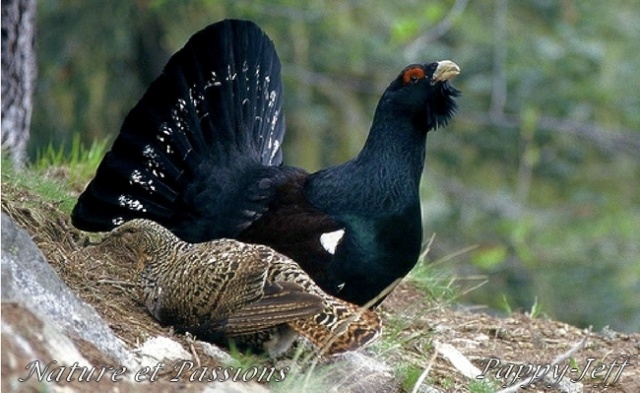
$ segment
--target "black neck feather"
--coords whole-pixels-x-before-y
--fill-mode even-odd
[[[421,130],[408,118],[403,119],[388,113],[383,106],[379,106],[374,119],[372,128],[361,152],[352,160],[344,164],[326,169],[311,175],[306,188],[307,197],[314,206],[330,214],[338,217],[343,214],[356,214],[360,213],[371,214],[373,210],[383,209],[390,214],[395,214],[406,207],[407,203],[413,203],[418,197],[418,188],[424,164],[426,147],[426,131]]]

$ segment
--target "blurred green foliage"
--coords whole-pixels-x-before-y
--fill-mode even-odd
[[[437,233],[430,256],[434,260],[470,246],[478,247],[460,256],[453,268],[458,276],[488,275],[490,282],[462,300],[500,308],[505,298],[514,309],[530,310],[537,296],[545,314],[579,325],[638,331],[640,308],[637,297],[640,287],[640,99],[639,83],[640,67],[640,8],[632,1],[533,0],[528,2],[445,0],[392,2],[379,0],[318,0],[301,5],[293,0],[261,1],[237,0],[206,1],[146,0],[130,1],[60,0],[39,2],[38,49],[39,75],[30,148],[33,156],[50,144],[61,145],[77,134],[86,145],[115,136],[124,117],[168,59],[196,30],[226,17],[252,19],[264,28],[273,39],[282,59],[288,132],[285,149],[286,162],[312,170],[341,162],[357,154],[364,140],[378,98],[391,79],[407,64],[449,58],[459,63],[463,72],[453,83],[463,91],[459,114],[449,127],[429,135],[427,165],[423,186],[426,236]]]

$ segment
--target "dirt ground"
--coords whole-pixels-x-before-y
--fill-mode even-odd
[[[570,358],[559,363],[556,376],[564,373],[568,386],[563,389],[553,385],[557,378],[553,378],[554,367],[547,373],[551,378],[534,384],[524,391],[543,392],[570,391],[570,378],[583,384],[584,392],[640,392],[640,334],[623,334],[611,331],[595,332],[577,328],[561,322],[539,318],[531,318],[524,314],[518,313],[506,318],[498,318],[482,313],[454,310],[442,307],[432,307],[427,314],[419,312],[424,303],[421,293],[409,286],[399,286],[384,303],[386,313],[393,313],[403,309],[406,314],[417,316],[405,334],[411,335],[416,330],[432,331],[431,339],[451,344],[465,356],[490,379],[495,379],[497,389],[511,387],[519,365],[545,366],[551,364],[558,357],[575,347],[586,338],[585,346],[574,353]],[[431,382],[438,386],[447,386],[455,392],[470,384],[451,363],[439,356],[436,360],[430,375]],[[519,379],[515,383],[523,385],[523,379]],[[523,368],[521,376],[529,369]],[[622,367],[626,358],[628,364]],[[539,370],[541,376],[545,369]]]
[[[590,332],[555,321],[515,314],[507,318],[500,318],[430,303],[411,283],[402,283],[379,307],[383,320],[389,327],[383,335],[393,336],[392,345],[375,345],[371,351],[377,359],[389,365],[410,364],[418,373],[428,369],[424,382],[444,391],[459,392],[481,391],[472,389],[474,378],[464,376],[464,364],[447,358],[441,350],[436,351],[436,342],[453,346],[491,381],[494,389],[525,383],[523,379],[514,380],[519,369],[522,374],[533,367],[548,365],[550,379],[536,382],[524,391],[551,392],[572,391],[569,379],[580,380],[585,392],[640,392],[640,334],[622,334],[611,331]],[[2,184],[2,209],[31,234],[49,262],[68,286],[101,314],[115,333],[131,348],[136,348],[149,337],[160,335],[171,337],[196,354],[201,365],[217,365],[218,361],[205,353],[187,337],[173,333],[172,328],[160,326],[137,300],[136,289],[131,276],[131,262],[108,247],[108,242],[98,245],[102,235],[90,235],[76,230],[55,204],[41,201],[38,197],[10,184]],[[576,346],[586,337],[585,345],[555,367],[550,366],[555,359]],[[91,348],[86,348],[88,360],[97,365],[110,361]],[[554,371],[564,374],[566,387],[552,386],[557,377],[553,378]],[[4,319],[10,310],[2,309]],[[403,389],[410,391],[414,387],[405,385]],[[530,369],[542,373],[545,368]]]

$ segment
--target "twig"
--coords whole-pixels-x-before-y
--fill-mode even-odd
[[[476,376],[481,374],[481,371],[471,363],[469,359],[465,356],[456,348],[450,344],[435,341],[435,348],[438,353],[442,354],[444,358],[448,360],[454,367],[458,371],[468,378],[473,378]]]
[[[456,0],[454,4],[451,8],[448,13],[437,25],[430,29],[425,33],[421,35],[407,45],[404,51],[406,58],[413,58],[429,43],[435,41],[444,35],[452,28],[453,24],[462,14],[468,4],[468,0]]]
[[[552,366],[558,364],[567,360],[571,357],[577,352],[585,347],[588,340],[590,336],[591,330],[591,326],[587,332],[584,338],[580,342],[576,344],[566,352],[556,357],[552,363]]]
[[[99,284],[108,284],[116,286],[120,286],[131,287],[135,286],[137,284],[126,281],[122,281],[106,279],[101,279],[96,282]]]
[[[190,351],[195,359],[197,368],[200,368],[201,366],[201,362],[196,350],[195,349],[195,348],[192,341],[189,342]]]
[[[476,244],[474,245],[468,246],[459,250],[458,250],[446,255],[443,257],[431,263],[432,266],[436,266],[444,263],[460,255],[464,254],[473,250],[479,247],[479,246],[480,245]]]
[[[418,260],[423,260],[427,256],[431,249],[431,247],[433,243],[436,236],[436,235],[435,231],[431,236],[427,243],[427,244],[424,250],[420,255]]]
[[[186,339],[189,345],[189,348],[192,355],[196,363],[197,368],[201,368],[201,361],[193,344],[194,340],[194,338],[190,333],[186,333]]]
[[[412,393],[417,393],[420,387],[426,378],[430,371],[437,357],[438,353],[438,351],[434,351],[433,355],[431,357],[427,366],[423,372],[421,374],[417,380],[411,392]]]
[[[489,281],[488,279],[484,279],[484,280],[473,286],[465,290],[457,296],[456,297],[457,299],[462,298],[468,294],[474,291],[488,283]]]
[[[613,129],[593,123],[577,121],[567,118],[555,117],[542,115],[537,118],[536,127],[540,129],[558,131],[583,139],[587,139],[593,142],[597,147],[602,148],[615,153],[624,153],[634,157],[638,157],[640,149],[640,141],[636,136],[635,130],[627,129]],[[489,113],[466,111],[464,115],[460,117],[461,120],[473,123],[476,126],[491,126],[509,128],[520,128],[522,123],[521,118],[517,115],[505,113],[498,117]]]

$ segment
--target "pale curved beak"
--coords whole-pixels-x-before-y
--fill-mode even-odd
[[[452,61],[448,60],[445,60],[437,62],[438,65],[433,75],[432,79],[432,83],[448,81],[449,80],[456,76],[460,73],[460,68],[457,64]]]

